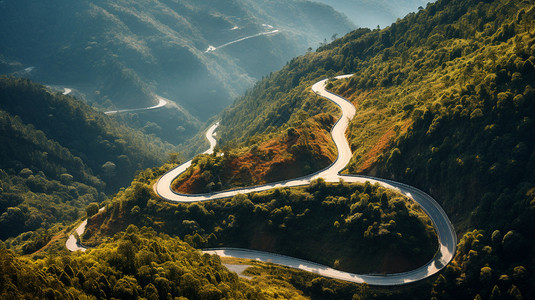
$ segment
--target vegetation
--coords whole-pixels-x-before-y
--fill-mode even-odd
[[[336,150],[331,140],[328,130],[334,124],[334,118],[327,114],[321,113],[300,122],[297,128],[290,127],[284,132],[274,135],[268,140],[258,144],[254,144],[250,147],[245,146],[237,149],[232,149],[228,145],[222,149],[217,148],[214,155],[201,155],[194,158],[191,167],[173,182],[173,189],[182,193],[202,193],[253,185],[257,185],[300,177],[314,172],[324,168],[331,164],[336,158]]]
[[[172,129],[182,126],[186,128],[195,125],[195,120],[188,120],[188,114],[203,121],[218,113],[258,78],[283,66],[290,58],[305,52],[308,47],[314,47],[335,33],[344,34],[354,27],[346,18],[326,5],[304,0],[286,0],[264,1],[248,0],[204,1],[186,0],[176,1],[136,0],[132,2],[100,0],[90,2],[60,3],[52,7],[44,4],[25,0],[15,3],[3,3],[0,15],[0,27],[8,29],[0,32],[0,39],[6,43],[0,52],[0,74],[19,73],[41,82],[67,85],[86,95],[87,99],[107,109],[144,107],[153,104],[154,93],[176,101],[180,107],[174,109],[174,116],[189,122],[186,126],[175,121]],[[261,36],[235,44],[214,52],[204,52],[210,45],[219,46],[228,42],[267,31],[271,25],[280,30],[279,34]],[[38,62],[34,69],[23,71],[30,62]],[[185,131],[176,135],[187,136],[192,133]]]
[[[139,168],[160,164],[166,152],[173,149],[170,145],[120,125],[103,114],[95,111],[86,105],[70,97],[48,92],[43,86],[32,83],[28,80],[2,77],[0,81],[0,223],[1,229],[0,239],[5,240],[9,247],[23,253],[31,253],[41,248],[58,232],[84,215],[86,207],[92,202],[101,202],[108,197],[104,194],[128,183]]]
[[[32,152],[31,148],[26,151],[33,144],[45,143],[46,139],[53,140],[41,152],[48,150],[58,153],[60,159],[68,155],[73,169],[74,175],[78,180],[88,175],[77,175],[85,170],[81,164],[86,164],[93,174],[105,181],[110,191],[129,183],[135,171],[150,166],[163,163],[167,151],[174,149],[170,144],[163,143],[159,139],[144,135],[119,124],[103,114],[95,111],[85,104],[73,98],[48,92],[43,86],[33,83],[28,80],[3,77],[0,81],[0,109],[4,110],[6,115],[13,116],[19,127],[28,124],[23,131],[29,131],[31,127],[35,128],[28,146],[16,140],[18,135],[13,133],[1,137],[8,139],[4,145],[6,149],[2,162],[6,168],[21,167],[14,165],[17,158],[27,152]],[[42,164],[53,163],[55,153],[51,153],[49,158],[34,157],[28,167],[32,164]],[[39,166],[34,171],[41,170],[59,178],[63,171]],[[19,130],[11,126],[6,125],[6,130]],[[73,153],[69,155],[66,150]]]
[[[417,205],[401,195],[378,186],[341,183],[337,184],[327,184],[320,179],[306,188],[288,188],[237,196],[230,199],[189,204],[185,203],[173,204],[161,201],[152,192],[150,185],[164,169],[153,169],[140,173],[131,186],[116,196],[104,212],[90,219],[85,233],[82,237],[84,244],[95,245],[115,232],[123,230],[130,224],[151,227],[158,231],[180,237],[196,248],[217,247],[238,247],[279,253],[310,260],[344,270],[360,273],[397,272],[414,269],[428,262],[438,249],[437,240],[429,219]]]
[[[273,299],[277,297],[269,297],[263,291],[244,280],[240,280],[236,274],[228,271],[221,263],[218,256],[203,255],[197,250],[176,238],[160,235],[148,228],[139,229],[130,225],[125,232],[116,235],[108,242],[83,254],[76,253],[59,256],[48,256],[35,262],[14,256],[11,252],[5,249],[0,249],[0,261],[2,269],[0,284],[0,298],[5,299],[41,298],[54,299],[90,299],[94,298],[137,299],[165,299],[169,298],[186,299]]]
[[[373,289],[367,286],[327,279],[311,273],[263,263],[247,262],[253,266],[245,271],[247,275],[253,277],[249,280],[241,279],[234,273],[229,271],[223,266],[219,257],[202,254],[180,239],[157,233],[150,228],[144,227],[140,229],[132,225],[100,246],[84,253],[61,253],[50,254],[34,260],[18,256],[10,251],[0,247],[0,263],[3,271],[0,275],[0,298],[5,299],[28,299],[36,297],[50,299],[85,299],[104,298],[127,299],[164,299],[172,297],[176,299],[349,299],[394,299],[400,296],[398,292],[390,290]]]
[[[288,282],[312,298],[355,298],[510,299],[535,299],[534,241],[535,235],[530,222],[535,216],[534,129],[533,121],[535,44],[533,26],[535,7],[531,1],[511,0],[504,1],[440,0],[382,30],[361,29],[290,62],[282,70],[267,77],[223,113],[221,133],[222,149],[237,144],[246,154],[255,146],[262,151],[272,141],[283,145],[290,127],[299,132],[299,124],[316,119],[322,111],[334,118],[336,111],[310,92],[310,85],[319,79],[345,73],[356,73],[351,79],[330,82],[329,88],[351,100],[357,107],[357,114],[347,132],[354,154],[347,172],[358,172],[392,178],[419,187],[436,198],[448,213],[461,236],[454,261],[435,277],[404,288],[375,292],[367,287],[341,283],[270,265],[254,266],[249,272],[273,282]],[[399,237],[414,234],[416,239],[429,233],[426,223],[405,201],[377,187],[340,184],[328,187],[320,181],[304,189],[278,189],[221,201],[197,204],[171,204],[157,200],[150,187],[151,182],[173,165],[142,171],[129,188],[120,191],[104,212],[93,216],[83,241],[95,245],[113,243],[112,234],[125,230],[117,236],[129,235],[127,225],[150,226],[156,231],[178,236],[194,246],[241,245],[298,254],[312,239],[299,241],[289,228],[322,231],[323,237],[314,236],[318,243],[368,241],[378,258],[367,257],[367,261],[379,261],[391,247],[373,248],[388,245],[393,241],[408,255],[423,254],[427,248],[415,249]],[[217,165],[226,160],[225,156],[200,156],[191,174],[198,170],[214,172],[197,189],[207,189],[209,184],[221,182],[221,189],[236,183],[227,178],[220,178],[228,171]],[[320,254],[327,264],[335,265],[336,259],[347,263],[347,253],[326,252]],[[10,254],[14,273],[28,268]],[[417,223],[422,235],[404,231],[412,221]],[[105,279],[109,282],[121,278],[115,274]],[[353,225],[362,236],[348,231]],[[321,213],[322,218],[306,219]],[[266,238],[254,240],[254,234]],[[0,282],[13,282],[11,277]]]

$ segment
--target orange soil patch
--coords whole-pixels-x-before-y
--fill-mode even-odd
[[[229,165],[229,178],[234,178],[238,177],[249,176],[252,184],[261,184],[266,183],[266,178],[274,165],[283,164],[291,164],[295,162],[295,159],[287,151],[294,145],[298,143],[298,138],[289,138],[285,140],[279,138],[275,138],[261,144],[255,152],[248,152],[243,155],[232,160]],[[262,156],[268,158],[263,160]],[[245,170],[247,174],[242,174]]]
[[[191,194],[195,193],[197,192],[198,180],[200,178],[201,174],[200,169],[196,168],[193,172],[193,174],[185,180],[177,183],[176,185],[172,186],[172,189],[180,193]]]
[[[326,166],[335,159],[336,153],[331,146],[332,142],[328,131],[321,129],[322,126],[312,120],[307,126],[295,129],[295,135],[289,136],[285,133],[264,142],[234,158],[224,157],[225,166],[220,174],[211,174],[220,178],[223,188],[227,189],[236,186],[257,185],[302,176],[312,172],[317,168]],[[203,192],[204,187],[199,185],[203,170],[196,166],[191,176],[176,183],[173,187],[175,191],[186,193],[194,193]],[[335,120],[329,120],[329,124]],[[303,168],[306,164],[309,168]]]

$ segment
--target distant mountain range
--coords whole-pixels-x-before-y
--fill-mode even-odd
[[[160,95],[177,103],[173,114],[183,122],[169,125],[196,128],[198,120],[204,121],[230,104],[235,97],[264,75],[281,67],[291,58],[306,51],[310,47],[315,48],[335,34],[344,34],[355,27],[345,17],[326,5],[304,0],[283,0],[269,1],[253,0],[205,1],[183,0],[150,0],[38,1],[0,1],[0,74],[13,74],[51,85],[69,87],[85,97],[91,103],[103,109],[122,109],[155,105],[155,95]],[[223,48],[218,47],[236,40],[240,40]],[[186,116],[191,114],[197,121]],[[177,135],[186,133],[173,132]]]
[[[105,192],[112,193],[129,183],[137,170],[160,165],[165,162],[174,147],[150,135],[146,135],[120,124],[112,118],[71,97],[49,91],[46,87],[33,83],[26,79],[0,77],[0,225],[2,229],[0,239],[4,240],[28,231],[37,231],[9,243],[15,248],[20,248],[22,252],[30,253],[37,250],[47,242],[49,229],[56,233],[58,223],[75,221],[90,202],[102,202],[106,197]]]
[[[363,0],[317,0],[315,1],[329,5],[348,16],[349,19],[358,26],[361,27],[375,28],[379,26],[383,28],[392,24],[399,18],[403,17],[409,13],[416,11],[420,8],[425,8],[427,3],[435,1],[419,0],[398,0],[394,1],[382,0],[367,1]]]

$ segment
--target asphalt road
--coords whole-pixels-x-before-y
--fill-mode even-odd
[[[81,244],[77,241],[75,235],[74,236],[75,231],[80,237],[83,234],[87,225],[87,220],[84,220],[69,236],[66,242],[66,248],[72,252],[76,251],[80,251],[84,252],[89,249],[89,248]],[[105,207],[103,207],[99,209],[99,213],[103,211],[104,211]]]
[[[265,185],[205,194],[197,194],[193,195],[176,193],[171,188],[171,182],[191,165],[191,160],[165,174],[156,184],[155,190],[163,199],[173,202],[190,202],[207,201],[226,198],[239,194],[257,192],[279,187],[292,187],[308,185],[313,180],[321,177],[328,182],[338,182],[342,180],[351,183],[363,183],[367,181],[373,184],[377,183],[384,187],[396,190],[416,201],[429,216],[433,223],[439,242],[439,248],[431,261],[419,268],[408,272],[384,275],[361,275],[344,272],[303,260],[271,253],[260,252],[243,249],[211,249],[204,252],[226,256],[258,260],[275,263],[320,274],[327,277],[359,283],[365,282],[370,285],[387,286],[406,284],[424,279],[435,274],[445,267],[453,259],[456,248],[457,240],[454,228],[444,211],[434,199],[419,189],[397,182],[385,179],[353,175],[339,175],[352,158],[352,152],[345,136],[345,132],[356,111],[354,105],[344,98],[325,90],[326,79],[316,83],[312,87],[313,92],[331,101],[341,108],[343,114],[330,131],[338,151],[338,156],[335,162],[325,169],[304,177]],[[214,133],[218,123],[210,127],[205,136],[210,142],[210,149],[204,153],[212,153],[215,145]],[[343,75],[335,78],[342,79],[352,75]]]
[[[156,109],[164,106],[167,105],[168,101],[168,100],[162,97],[158,96],[156,96],[157,101],[158,99],[158,104],[157,104],[153,106],[142,108],[128,109],[116,110],[110,111],[106,111],[105,114],[109,115],[114,114],[128,112],[134,112],[139,111]]]

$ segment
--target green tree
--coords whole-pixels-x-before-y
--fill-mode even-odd
[[[86,216],[89,218],[98,213],[99,209],[99,207],[97,203],[90,203],[86,208]]]

